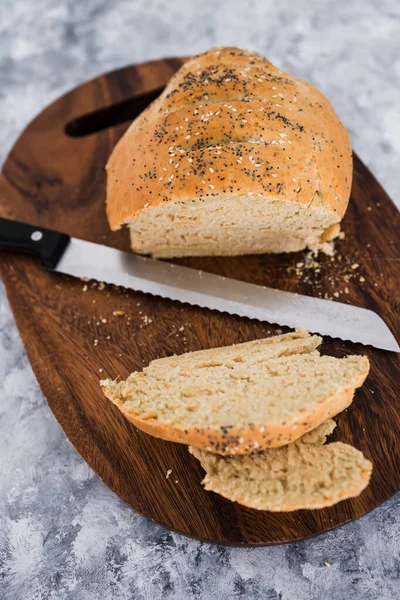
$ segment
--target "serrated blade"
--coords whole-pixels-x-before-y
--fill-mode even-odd
[[[72,276],[98,280],[157,296],[231,314],[289,327],[302,327],[311,332],[360,343],[382,349],[399,352],[400,348],[391,332],[383,320],[373,311],[337,302],[286,292],[235,280],[153,259],[143,257],[85,241],[72,238],[55,270]]]

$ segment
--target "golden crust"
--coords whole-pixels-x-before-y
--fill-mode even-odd
[[[338,394],[330,396],[321,403],[315,406],[313,410],[293,421],[269,424],[247,424],[242,427],[220,428],[182,427],[176,424],[162,423],[156,419],[140,417],[124,409],[123,403],[120,398],[114,396],[106,386],[101,387],[107,398],[115,404],[129,421],[141,430],[153,436],[174,442],[182,443],[223,455],[230,455],[247,454],[254,451],[286,445],[296,440],[306,433],[314,429],[327,420],[341,412],[351,404],[355,389],[363,384],[369,370],[369,360],[365,358],[364,368],[355,384]]]
[[[204,201],[221,196],[226,199],[247,196],[279,199],[305,205],[319,205],[340,221],[347,207],[352,177],[352,159],[349,137],[329,102],[316,88],[279,70],[259,55],[234,48],[216,48],[189,60],[173,77],[160,97],[135,120],[116,146],[107,164],[107,214],[111,229],[116,230],[143,210],[158,206],[163,202]]]

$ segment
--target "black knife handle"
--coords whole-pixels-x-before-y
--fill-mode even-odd
[[[54,269],[64,252],[70,240],[68,235],[43,228],[22,223],[4,218],[0,218],[0,251],[6,251],[36,254],[46,268]]]

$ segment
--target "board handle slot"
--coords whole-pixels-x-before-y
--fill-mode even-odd
[[[64,130],[67,135],[73,137],[84,137],[123,123],[133,120],[155,100],[165,88],[161,87],[146,93],[128,99],[120,102],[77,117],[70,121],[66,124]]]

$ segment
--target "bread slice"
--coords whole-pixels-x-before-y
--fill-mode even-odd
[[[107,165],[107,216],[112,230],[129,225],[132,249],[136,252],[161,257],[204,255],[236,255],[249,253],[292,252],[308,247],[314,248],[339,231],[338,225],[347,209],[352,179],[352,155],[349,136],[328,100],[311,84],[285,73],[258,54],[230,47],[212,49],[189,60],[172,78],[159,98],[135,120],[113,150]]]
[[[199,460],[206,473],[202,483],[206,490],[213,491],[228,499],[254,509],[273,511],[290,511],[304,509],[318,509],[330,506],[342,500],[359,495],[369,482],[372,466],[362,453],[351,446],[340,442],[322,445],[335,426],[334,421],[330,420],[321,425],[315,430],[303,436],[294,443],[280,448],[270,449],[249,456],[224,457],[191,447],[188,450]]]
[[[352,356],[342,359],[321,355],[315,349],[322,340],[317,336],[311,336],[302,329],[295,332],[223,348],[210,349],[152,361],[144,371],[132,373],[126,381],[102,380],[101,385],[105,394],[136,427],[154,436],[191,445],[222,454],[246,454],[255,450],[288,444],[344,409],[351,403],[355,389],[361,386],[369,370],[368,358],[361,356]]]

